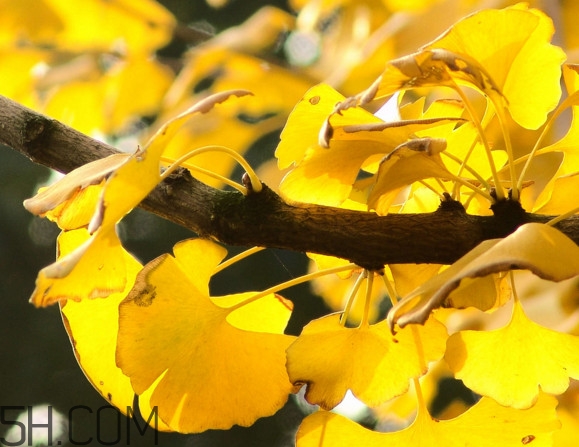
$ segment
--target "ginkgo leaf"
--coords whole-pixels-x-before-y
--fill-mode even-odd
[[[555,193],[555,182],[559,182],[559,179],[574,175],[579,169],[579,151],[577,151],[577,143],[579,136],[579,65],[567,64],[563,66],[563,75],[568,96],[557,111],[562,111],[567,107],[571,107],[572,115],[572,119],[571,124],[566,134],[560,139],[551,145],[544,148],[540,149],[540,153],[549,153],[553,152],[563,154],[563,159],[558,168],[556,173],[545,187],[537,199],[533,211],[536,211],[547,204],[551,200],[551,196]],[[573,180],[566,179],[562,183],[573,182]]]
[[[124,412],[133,402],[134,392],[130,385],[130,381],[115,364],[115,353],[118,328],[118,305],[128,292],[138,272],[142,266],[131,255],[124,251],[120,254],[125,261],[127,277],[133,278],[128,281],[126,290],[111,295],[105,300],[84,300],[80,302],[68,301],[61,303],[61,311],[64,325],[73,347],[76,358],[89,380],[105,399]],[[81,243],[87,240],[89,236],[87,232],[81,230],[63,233],[59,239],[60,256],[64,256],[72,251]]]
[[[450,179],[454,176],[448,171],[441,159],[439,153],[446,149],[446,141],[442,139],[421,138],[411,140],[402,144],[386,155],[381,162],[376,176],[376,180],[368,199],[368,207],[375,210],[382,215],[387,214],[389,208],[401,188],[411,184],[416,181],[428,178]]]
[[[161,155],[167,143],[192,113],[205,113],[212,109],[215,105],[228,99],[231,95],[242,96],[250,92],[237,90],[223,92],[204,99],[165,124],[147,144],[143,150],[138,150],[111,172],[102,192],[100,200],[88,226],[88,230],[93,236],[73,251],[39,272],[36,283],[36,288],[30,300],[37,306],[46,306],[60,300],[102,297],[124,289],[126,282],[124,267],[118,254],[122,247],[116,233],[116,224],[130,211],[142,201],[161,180],[160,163]],[[77,185],[82,182],[81,176],[76,172],[73,181],[61,180],[62,192],[57,188],[57,196],[65,197]],[[106,162],[104,168],[98,162],[89,173],[98,177],[109,171],[110,165]],[[116,158],[110,163],[114,166]]]
[[[23,202],[24,207],[33,214],[41,216],[71,198],[78,190],[82,190],[90,185],[99,184],[104,179],[126,162],[131,154],[114,154],[104,158],[86,164],[72,171],[58,181],[41,191],[35,196]]]
[[[116,292],[124,290],[127,281],[126,272],[127,267],[123,248],[114,228],[101,232],[97,243],[93,243],[95,238],[89,238],[85,228],[62,233],[56,243],[60,244],[60,238],[66,237],[68,239],[75,237],[84,239],[82,243],[77,243],[75,249],[59,259],[54,263],[42,269],[37,275],[36,286],[30,298],[30,302],[38,307],[44,307],[68,299],[78,301],[84,298],[93,298],[104,297]]]
[[[273,414],[284,404],[293,388],[287,376],[285,351],[295,337],[282,335],[291,311],[290,303],[272,294],[243,305],[249,295],[210,298],[206,292],[198,289],[194,280],[197,267],[204,264],[203,258],[193,255],[199,253],[198,243],[203,244],[204,252],[210,256],[210,265],[200,268],[206,272],[223,252],[222,248],[204,241],[188,240],[176,246],[175,257],[164,255],[150,262],[138,275],[135,286],[120,306],[117,364],[130,379],[136,394],[142,394],[153,386],[148,405],[158,408],[159,417],[172,429],[181,432],[199,432],[209,429],[227,429],[234,425],[249,426],[258,418]]]
[[[523,409],[531,407],[539,396],[540,390],[552,394],[562,394],[568,387],[570,378],[579,378],[579,337],[554,331],[540,326],[528,319],[523,311],[520,301],[515,301],[512,318],[508,325],[498,330],[481,332],[473,331],[463,331],[453,334],[448,340],[445,358],[456,378],[460,379],[471,389],[479,394],[490,397],[502,405]]]
[[[401,300],[389,312],[388,319],[392,327],[396,324],[402,327],[410,323],[424,323],[432,310],[441,306],[453,306],[447,300],[452,291],[456,289],[464,278],[477,278],[514,269],[526,269],[545,279],[560,281],[579,275],[579,248],[572,240],[556,229],[545,224],[531,223],[520,226],[515,232],[503,239],[495,239],[484,241],[443,272],[423,284]],[[472,306],[485,310],[493,306],[496,298],[489,302],[485,300],[481,301],[478,294],[474,294],[471,301],[462,300],[460,307]]]
[[[340,324],[340,314],[333,314],[310,322],[287,351],[287,368],[291,382],[298,384],[307,383],[306,398],[310,403],[319,405],[326,409],[331,409],[342,401],[347,391],[351,390],[354,396],[370,406],[375,406],[407,391],[411,380],[427,372],[427,363],[442,357],[447,336],[446,327],[432,318],[422,327],[407,328],[393,336],[385,321],[372,325],[362,325],[357,328],[347,328]]]
[[[334,206],[338,206],[348,198],[361,168],[376,161],[413,137],[418,131],[463,121],[454,117],[443,117],[421,120],[421,119],[387,123],[360,108],[352,108],[335,114],[335,104],[343,97],[325,85],[311,88],[291,114],[282,134],[280,143],[276,151],[280,167],[286,167],[293,162],[296,166],[284,177],[279,190],[286,196],[294,200]],[[372,161],[371,157],[380,157]]]
[[[132,286],[135,278],[142,267],[129,253],[121,249],[118,254],[124,261],[126,269],[125,274],[127,282],[124,290],[117,293],[110,294],[106,299],[77,301],[69,300],[59,302],[64,326],[71,341],[75,356],[81,368],[92,385],[107,401],[115,406],[124,414],[133,406],[134,394],[129,378],[117,367],[115,362],[118,328],[118,307],[121,301],[125,298]],[[87,240],[89,236],[85,231],[71,231],[62,234],[59,239],[59,256],[64,256],[72,251],[80,244]],[[155,425],[156,430],[167,431],[168,429],[163,422],[156,420]],[[149,415],[153,411],[141,402],[142,414]]]
[[[562,176],[554,180],[553,187],[549,200],[544,204],[534,211],[538,213],[556,215],[563,214],[571,210],[574,205],[569,199],[574,196],[579,187],[579,172]]]
[[[433,419],[425,409],[420,409],[413,424],[401,431],[388,433],[380,433],[369,430],[342,416],[329,412],[319,411],[305,418],[297,432],[297,447],[342,447],[357,445],[376,447],[388,445],[422,447],[432,446],[434,440],[437,445],[452,447],[477,447],[500,446],[518,447],[530,444],[534,447],[547,447],[552,445],[553,434],[560,426],[555,410],[557,403],[556,398],[542,393],[535,406],[526,410],[513,409],[499,405],[491,399],[483,398],[466,412],[456,418],[448,420]]]
[[[440,37],[414,54],[389,62],[384,72],[371,87],[362,93],[345,101],[342,108],[365,103],[391,94],[398,90],[430,86],[446,86],[453,87],[458,83],[466,84],[483,92],[492,98],[496,104],[507,107],[513,119],[523,127],[536,129],[544,123],[548,113],[556,107],[561,94],[559,83],[561,65],[566,57],[563,51],[549,43],[554,31],[551,19],[537,9],[528,9],[523,3],[501,10],[484,10],[473,14],[459,21]]]

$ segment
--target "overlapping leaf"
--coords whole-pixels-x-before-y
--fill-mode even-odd
[[[291,303],[272,294],[244,306],[242,302],[253,294],[244,294],[221,298],[210,298],[207,290],[210,274],[225,254],[222,248],[208,241],[190,239],[175,246],[175,257],[164,255],[150,262],[138,275],[134,288],[121,304],[117,356],[117,363],[129,378],[136,393],[142,394],[153,385],[153,390],[148,404],[152,407],[157,406],[160,418],[172,429],[182,432],[198,432],[210,429],[226,429],[236,424],[246,426],[253,424],[257,418],[273,414],[284,404],[293,388],[287,377],[285,351],[294,338],[282,334],[291,312]]]
[[[573,185],[576,181],[575,175],[579,170],[579,155],[577,149],[577,142],[579,139],[579,120],[578,116],[579,110],[579,65],[568,64],[563,67],[563,74],[568,96],[561,105],[560,109],[563,110],[570,105],[572,112],[572,121],[570,127],[564,137],[553,144],[540,150],[541,153],[549,153],[554,152],[563,154],[563,159],[556,173],[541,193],[535,204],[534,211],[561,213],[567,212],[574,205],[570,204],[565,204],[565,200],[560,198],[569,185]]]
[[[530,444],[534,446],[547,447],[552,445],[553,433],[561,426],[555,414],[556,399],[545,394],[541,394],[535,406],[526,410],[518,410],[502,406],[488,398],[483,398],[469,410],[456,418],[449,420],[433,419],[425,409],[420,409],[416,419],[410,427],[401,431],[389,433],[373,432],[339,415],[323,411],[317,412],[309,416],[303,421],[297,434],[297,447],[337,447],[359,445],[374,447],[389,445],[422,447],[431,446],[435,439],[436,444],[451,447],[462,447],[466,445],[474,447],[488,447],[489,445],[518,447]]]
[[[296,165],[286,176],[280,186],[281,191],[291,199],[328,205],[338,206],[347,199],[358,176],[360,169],[373,164],[402,144],[413,138],[418,131],[462,121],[453,117],[445,117],[386,123],[363,109],[353,108],[335,113],[335,105],[345,98],[326,85],[319,85],[309,90],[291,114],[282,134],[280,143],[276,151],[280,168],[288,167],[292,162]],[[431,172],[418,169],[418,177],[422,178],[432,176]]]
[[[122,248],[116,232],[116,224],[131,210],[141,202],[160,181],[160,158],[167,142],[177,131],[182,123],[193,113],[206,113],[217,103],[224,101],[232,95],[243,96],[249,92],[243,91],[228,91],[207,98],[167,123],[143,150],[139,150],[118,166],[110,176],[104,188],[96,210],[87,229],[93,236],[75,250],[39,272],[36,287],[30,301],[37,306],[45,306],[64,299],[72,299],[76,300],[106,296],[124,289],[126,282],[124,267],[117,255]],[[82,175],[75,174],[74,181],[70,182],[64,181],[64,192],[60,194],[61,186],[55,187],[57,196],[66,201],[67,194],[83,183]],[[49,206],[57,205],[57,201],[52,200],[52,194],[49,190],[45,196],[51,199],[48,207],[39,207],[45,212]],[[111,167],[107,161],[104,171],[108,172]],[[96,171],[100,176],[102,166],[98,165]],[[113,158],[112,167],[116,166]]]
[[[407,328],[393,336],[385,321],[372,325],[362,325],[357,328],[347,328],[340,324],[340,314],[333,314],[311,322],[303,329],[302,333],[287,351],[287,367],[290,379],[295,384],[307,383],[306,399],[313,404],[317,404],[326,409],[331,409],[342,401],[347,391],[351,390],[354,396],[371,406],[375,406],[407,391],[411,379],[423,375],[427,370],[427,363],[439,359],[443,355],[447,334],[445,327],[432,318],[422,327]]]
[[[520,4],[503,10],[486,10],[478,12],[456,23],[443,35],[414,54],[389,62],[385,70],[372,86],[362,93],[344,102],[340,108],[346,108],[356,104],[364,104],[401,90],[423,87],[444,86],[455,88],[457,83],[476,88],[493,99],[500,109],[507,107],[513,119],[523,127],[535,129],[544,123],[547,115],[558,103],[561,93],[559,83],[560,72],[565,56],[561,49],[548,43],[554,31],[552,21],[543,13]]]
[[[445,358],[456,378],[460,379],[471,389],[479,394],[490,397],[502,405],[523,409],[531,407],[539,396],[540,390],[552,394],[561,394],[568,388],[570,378],[579,378],[579,337],[554,331],[541,327],[527,318],[519,301],[515,301],[512,318],[508,325],[499,330],[479,332],[475,331],[462,331],[454,334],[449,338]]]
[[[572,240],[556,229],[542,224],[532,223],[521,226],[512,234],[503,239],[494,239],[483,242],[460,259],[449,268],[425,283],[406,296],[389,312],[388,319],[392,326],[397,323],[401,327],[411,323],[424,323],[432,310],[441,306],[460,307],[473,306],[486,311],[495,304],[497,295],[488,300],[474,293],[470,300],[464,300],[457,306],[446,299],[452,299],[451,292],[457,288],[464,279],[485,277],[490,274],[515,269],[526,269],[543,278],[555,281],[559,281],[579,275],[579,248]]]

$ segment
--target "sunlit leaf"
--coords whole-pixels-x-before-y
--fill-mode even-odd
[[[561,95],[560,83],[561,65],[567,57],[560,48],[549,44],[554,32],[552,20],[542,12],[536,9],[528,9],[525,4],[521,3],[512,7],[500,10],[489,10],[478,12],[458,22],[444,35],[430,44],[425,48],[443,48],[461,54],[466,54],[478,61],[488,74],[507,101],[508,111],[516,122],[525,128],[536,129],[544,123],[548,113],[556,107]]]
[[[439,359],[443,354],[447,335],[446,328],[434,319],[429,320],[424,327],[411,327],[392,335],[385,320],[375,325],[362,325],[357,328],[347,328],[340,324],[340,314],[334,314],[310,322],[287,351],[287,366],[290,379],[293,383],[307,384],[306,398],[310,403],[319,405],[326,409],[331,409],[342,401],[348,389],[359,399],[370,406],[375,406],[407,391],[411,380],[422,375],[427,371],[427,363]]]
[[[456,83],[465,84],[475,88],[486,94],[502,107],[507,107],[515,121],[526,128],[536,129],[544,123],[547,115],[558,103],[561,93],[559,83],[562,64],[566,57],[562,50],[549,43],[554,31],[552,21],[543,13],[520,4],[503,10],[483,10],[459,21],[440,37],[416,53],[389,62],[384,72],[372,86],[362,93],[344,102],[343,108],[365,103],[391,94],[398,90],[437,86],[455,87]]]
[[[227,429],[236,424],[246,426],[253,424],[257,418],[273,414],[284,404],[293,388],[287,377],[285,351],[294,338],[282,334],[292,309],[290,303],[274,295],[270,295],[244,306],[241,301],[250,295],[220,298],[210,298],[206,292],[198,289],[193,278],[199,265],[204,273],[215,267],[214,261],[223,255],[222,248],[204,241],[190,240],[176,245],[175,258],[165,254],[146,265],[137,278],[135,286],[120,306],[120,326],[116,362],[130,379],[135,392],[140,395],[153,385],[154,389],[149,400],[149,406],[158,406],[159,416],[171,429],[183,432],[198,432],[210,429]],[[209,255],[209,265],[200,257],[201,247],[204,256]]]
[[[383,215],[387,213],[390,206],[401,188],[411,184],[416,181],[428,178],[451,179],[452,175],[441,160],[439,153],[446,149],[446,140],[440,139],[420,138],[404,143],[385,156],[380,163],[375,184],[368,198],[368,205],[370,209],[375,209],[379,214]]]
[[[562,111],[567,106],[571,107],[572,115],[572,119],[571,124],[565,136],[551,145],[539,150],[544,153],[549,153],[553,152],[563,154],[563,159],[555,174],[537,199],[533,211],[537,211],[539,208],[550,206],[555,213],[560,213],[554,209],[565,208],[565,204],[559,199],[553,198],[554,204],[545,205],[550,201],[553,194],[560,194],[555,192],[555,183],[562,185],[574,182],[575,180],[567,177],[575,175],[574,174],[579,171],[579,151],[577,151],[577,143],[579,139],[579,66],[572,64],[566,64],[563,68],[563,74],[568,96],[561,105]],[[574,206],[571,203],[563,212],[569,211]]]
[[[90,381],[106,400],[125,413],[127,406],[132,406],[134,394],[129,380],[115,364],[115,355],[118,327],[118,305],[132,287],[132,282],[142,266],[131,256],[125,251],[121,255],[125,261],[127,278],[133,278],[128,281],[126,290],[112,294],[106,299],[98,300],[66,301],[61,304],[61,311],[65,327],[71,340],[75,355],[81,367]],[[84,231],[63,233],[59,239],[61,255],[65,255],[75,249],[77,245],[90,236]]]
[[[311,88],[292,113],[282,133],[281,141],[276,151],[280,167],[288,167],[292,162],[296,165],[284,178],[280,187],[282,193],[292,199],[306,202],[337,206],[347,199],[358,176],[360,169],[367,164],[373,164],[402,144],[406,143],[418,131],[462,121],[453,117],[443,117],[386,123],[361,108],[351,108],[337,113],[333,113],[342,96],[327,86],[321,85]],[[376,161],[370,157],[379,157]]]
[[[555,281],[560,281],[579,275],[579,247],[569,238],[554,228],[543,224],[531,223],[519,227],[515,232],[503,239],[495,239],[484,241],[460,259],[449,268],[425,283],[403,298],[390,312],[388,318],[392,326],[396,323],[401,326],[411,323],[421,323],[425,321],[432,310],[441,306],[453,306],[451,292],[458,287],[463,279],[484,277],[490,274],[516,269],[526,269],[543,278]],[[470,302],[463,299],[459,307],[473,306],[485,311],[495,304],[496,296],[489,301],[475,293]]]
[[[323,411],[316,412],[304,419],[297,434],[297,447],[337,447],[359,445],[374,447],[387,445],[425,447],[433,445],[433,440],[439,445],[454,447],[462,447],[466,445],[474,447],[503,446],[519,447],[529,444],[533,446],[547,447],[552,445],[553,433],[561,426],[555,414],[556,399],[545,394],[541,394],[535,406],[526,410],[519,410],[501,406],[491,399],[483,398],[474,406],[465,413],[456,418],[448,420],[433,419],[426,410],[420,410],[416,419],[411,426],[401,431],[389,433],[373,432],[339,415]]]
[[[118,253],[123,250],[116,232],[116,224],[130,211],[142,201],[161,180],[161,172],[160,157],[168,141],[191,114],[208,112],[217,104],[226,100],[232,95],[241,96],[249,93],[245,91],[227,91],[207,98],[171,120],[149,141],[143,150],[138,150],[112,172],[102,192],[101,198],[88,226],[88,230],[93,236],[69,254],[39,272],[36,284],[31,300],[36,306],[44,306],[52,304],[58,300],[102,297],[124,289],[126,282],[124,266]],[[57,197],[66,197],[77,185],[82,183],[82,178],[76,172],[74,181],[61,180],[62,188],[57,188]],[[98,177],[103,175],[103,168],[98,162],[88,174]],[[106,164],[104,171],[109,172],[110,165]]]
[[[72,171],[58,181],[41,191],[34,197],[24,201],[23,205],[29,212],[41,216],[64,202],[68,201],[74,194],[90,185],[98,184],[115,170],[125,163],[131,154],[113,154],[111,156],[88,163]]]
[[[539,396],[540,390],[552,394],[562,394],[569,385],[569,378],[579,378],[579,337],[554,331],[541,327],[527,318],[519,301],[515,301],[512,318],[508,325],[499,330],[482,332],[472,331],[462,331],[452,335],[448,340],[445,358],[456,378],[460,379],[471,389],[479,394],[490,397],[502,405],[523,409],[531,407]]]

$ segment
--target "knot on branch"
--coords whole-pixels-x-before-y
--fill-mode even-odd
[[[494,203],[490,207],[493,213],[495,226],[494,227],[495,234],[491,237],[504,237],[512,233],[520,226],[530,221],[526,212],[523,208],[520,202],[508,198],[508,199],[499,200]]]

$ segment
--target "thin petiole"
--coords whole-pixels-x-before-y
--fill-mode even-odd
[[[234,256],[222,263],[217,266],[213,274],[216,274],[227,268],[232,265],[244,259],[249,256],[265,249],[265,247],[253,247],[238,254]]]
[[[361,327],[367,327],[369,324],[369,319],[370,307],[372,299],[372,291],[373,285],[374,273],[367,270],[365,270],[365,275],[367,276],[366,289],[364,311],[362,320],[360,324]]]
[[[251,184],[252,190],[257,193],[261,191],[262,185],[256,174],[247,161],[241,155],[230,148],[224,146],[214,145],[209,145],[191,151],[179,158],[168,167],[161,175],[161,181],[168,177],[171,173],[185,162],[191,158],[206,152],[222,152],[230,156],[238,162],[248,174]],[[241,185],[237,185],[241,188],[240,191],[247,195],[247,189]]]
[[[489,143],[484,132],[484,130],[471,102],[462,89],[457,85],[455,89],[461,98],[470,117],[477,130],[480,140],[484,147],[491,172],[492,177],[495,184],[495,188],[497,200],[501,200],[505,197],[503,189],[501,185],[493,158]]]
[[[304,275],[282,283],[257,293],[245,300],[227,309],[231,312],[266,296],[297,285],[310,281],[317,278],[331,274],[354,270],[354,269],[359,268],[356,264],[352,263],[346,265],[327,269],[321,270]]]
[[[570,217],[575,214],[579,212],[579,207],[577,207],[567,212],[552,219],[546,223],[546,225],[553,226],[563,220]]]
[[[352,307],[357,295],[362,283],[367,277],[368,272],[365,269],[358,277],[355,282],[350,292],[346,301],[346,305],[340,317],[340,325],[345,326]]]

